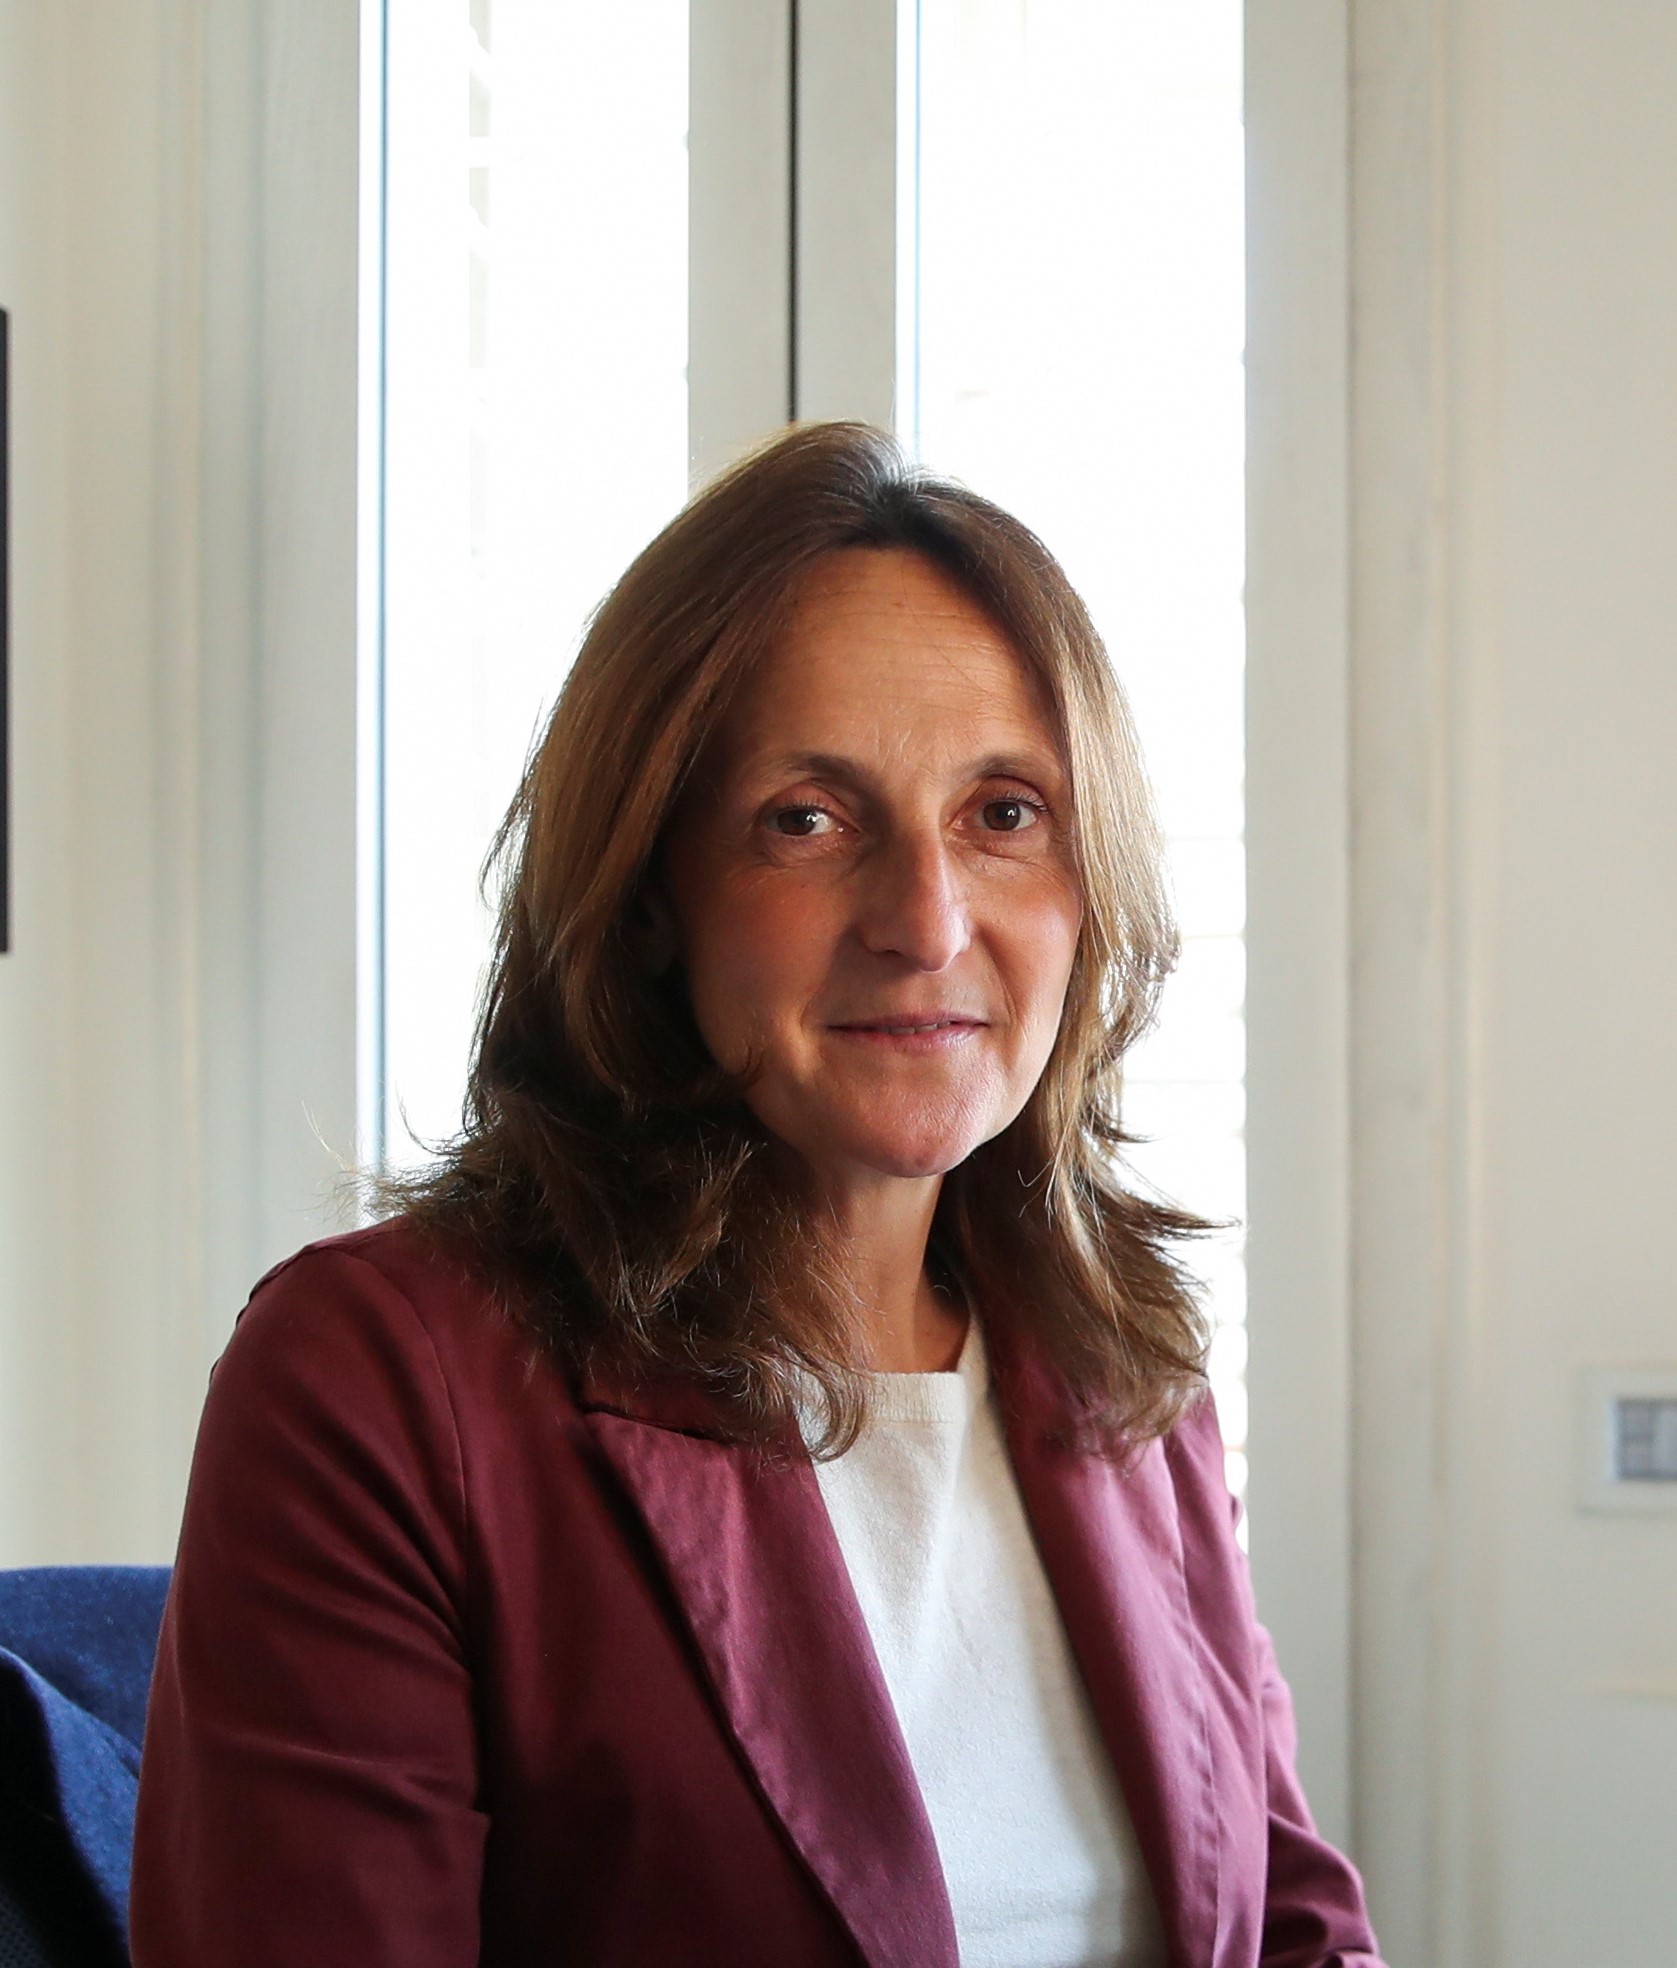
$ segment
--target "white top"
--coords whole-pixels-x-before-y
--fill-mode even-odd
[[[1161,1968],[1164,1956],[1157,1912],[1129,1818],[1029,1530],[1003,1440],[975,1319],[956,1372],[871,1376],[871,1423],[848,1454],[816,1465],[818,1480],[903,1732],[942,1860],[964,1968]]]

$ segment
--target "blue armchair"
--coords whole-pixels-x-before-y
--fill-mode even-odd
[[[135,1797],[147,1694],[169,1572],[163,1567],[72,1567],[0,1572],[0,1968],[127,1968],[126,1918]]]

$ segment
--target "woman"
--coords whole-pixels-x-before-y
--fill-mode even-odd
[[[879,433],[842,424],[793,431],[702,494],[635,563],[598,614],[502,835],[513,857],[462,1137],[389,1222],[303,1251],[260,1284],[215,1375],[203,1424],[147,1730],[132,1910],[139,1967],[535,1968],[535,1964],[1087,1964],[1369,1968],[1374,1949],[1354,1873],[1314,1832],[1292,1775],[1289,1704],[1252,1611],[1201,1373],[1201,1325],[1172,1247],[1196,1225],[1122,1186],[1114,1073],[1174,954],[1153,826],[1129,722],[1094,631],[1055,562],[1023,527],[967,492],[914,475]]]

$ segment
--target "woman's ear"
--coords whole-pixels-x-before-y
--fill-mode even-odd
[[[642,889],[631,913],[629,927],[631,944],[645,971],[652,976],[660,976],[670,969],[680,955],[680,936],[678,919],[660,885],[652,882]]]

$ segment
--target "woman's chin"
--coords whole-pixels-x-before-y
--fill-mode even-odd
[[[980,1145],[1006,1126],[1011,1114],[990,1088],[982,1088],[977,1097],[916,1101],[880,1097],[869,1088],[859,1097],[827,1103],[762,1102],[757,1113],[766,1126],[828,1180],[846,1184],[883,1177],[919,1181],[941,1177],[965,1161]]]
[[[907,1133],[870,1130],[846,1134],[836,1131],[821,1142],[812,1142],[806,1151],[817,1165],[838,1175],[850,1170],[856,1178],[881,1177],[905,1180],[923,1180],[941,1177],[962,1163],[988,1136],[974,1128]]]
[[[881,1153],[870,1158],[864,1165],[874,1173],[889,1178],[904,1180],[924,1180],[942,1177],[964,1162],[972,1150],[970,1146],[915,1153]]]

